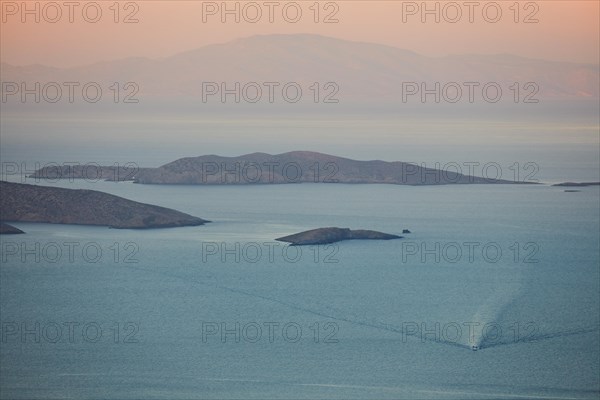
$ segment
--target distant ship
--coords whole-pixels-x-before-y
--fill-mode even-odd
[[[480,348],[476,345],[474,343],[471,347],[471,349],[474,351],[476,351]]]

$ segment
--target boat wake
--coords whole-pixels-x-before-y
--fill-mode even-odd
[[[477,350],[507,345],[540,341],[554,338],[570,336],[600,331],[600,326],[573,328],[561,331],[549,332],[539,332],[529,333],[522,337],[516,337],[509,335],[491,340],[484,330],[477,331],[465,342],[446,340],[436,334],[433,338],[421,334],[421,332],[408,329],[392,324],[379,321],[373,318],[368,320],[337,314],[326,311],[311,309],[295,303],[237,288],[221,285],[213,276],[207,275],[200,278],[187,277],[175,274],[130,265],[125,268],[144,271],[187,282],[233,293],[278,304],[288,308],[307,313],[332,320],[394,333],[400,334],[404,337],[411,337],[422,342],[434,343],[472,350]],[[516,291],[497,293],[488,299],[487,303],[478,310],[470,324],[480,326],[493,326],[500,329],[511,329],[508,323],[495,322],[493,317],[500,314],[503,309],[508,306],[507,298],[514,298],[514,294],[518,292],[518,287]]]

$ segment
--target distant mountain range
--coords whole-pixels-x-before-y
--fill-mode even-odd
[[[504,98],[512,98],[508,88],[516,82],[521,84],[521,97],[533,91],[522,87],[526,82],[533,82],[540,88],[535,97],[558,99],[589,98],[599,98],[599,66],[574,63],[537,60],[507,54],[491,55],[457,55],[435,58],[423,56],[413,52],[379,44],[355,42],[308,34],[254,36],[221,44],[210,45],[161,59],[130,58],[71,68],[57,68],[41,65],[17,66],[1,63],[1,78],[3,82],[98,82],[106,92],[113,82],[135,82],[139,88],[138,98],[202,98],[203,82],[226,82],[231,89],[236,81],[241,83],[256,82],[261,85],[265,82],[298,82],[304,91],[303,97],[312,99],[313,93],[309,88],[315,81],[320,83],[321,97],[333,93],[334,89],[323,87],[328,82],[335,82],[340,90],[334,97],[342,100],[400,100],[402,96],[402,84],[408,82],[426,82],[429,88],[436,82],[443,84],[450,82],[478,82],[482,85],[488,82],[496,82],[504,89]],[[263,99],[267,98],[267,88],[263,86]],[[121,89],[123,95],[133,91]],[[213,101],[219,101],[218,95]]]
[[[388,162],[379,160],[361,161],[309,151],[295,151],[276,155],[264,153],[255,153],[234,157],[225,157],[216,155],[182,158],[157,168],[131,168],[108,166],[99,167],[82,165],[78,166],[55,166],[42,168],[29,176],[40,179],[86,179],[93,180],[102,179],[114,181],[132,181],[143,184],[273,184],[300,183],[334,183],[420,185],[461,184],[493,184],[522,183],[511,181],[464,175],[451,168],[441,170],[421,167],[417,165],[398,161]]]

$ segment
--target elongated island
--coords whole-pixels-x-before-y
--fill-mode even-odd
[[[233,157],[210,155],[182,158],[156,168],[139,168],[135,165],[117,166],[56,165],[44,167],[36,171],[30,176],[37,179],[80,179],[118,181],[131,181],[141,184],[178,184],[201,185],[323,183],[368,184],[425,185],[468,184],[505,184],[532,183],[481,177],[463,174],[454,168],[448,169],[428,168],[417,164],[398,161],[391,162],[379,160],[362,161],[311,151],[293,151],[280,154],[254,153]]]

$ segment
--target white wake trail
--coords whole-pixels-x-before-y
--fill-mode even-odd
[[[473,328],[471,334],[467,338],[467,343],[469,347],[477,346],[477,348],[484,348],[488,342],[494,343],[503,342],[511,338],[507,331],[506,326],[500,318],[505,310],[521,294],[523,287],[523,274],[520,269],[509,268],[506,272],[512,274],[509,276],[501,275],[499,270],[488,297],[483,304],[477,309],[470,322]]]

